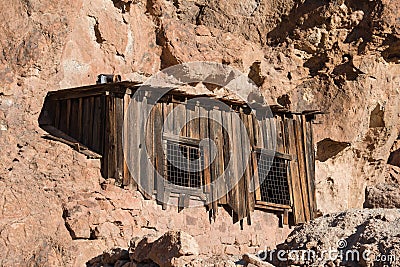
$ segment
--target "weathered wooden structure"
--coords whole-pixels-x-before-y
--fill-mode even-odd
[[[191,102],[196,96],[177,90],[171,90],[160,99],[154,100],[153,94],[159,89],[149,87],[136,94],[140,85],[130,82],[119,82],[48,92],[39,121],[40,126],[55,138],[73,146],[88,156],[102,158],[102,175],[106,178],[114,177],[120,185],[139,189],[148,199],[154,195],[164,203],[176,195],[180,206],[185,207],[191,198],[210,202],[207,205],[210,210],[216,211],[218,205],[223,205],[231,210],[235,221],[250,217],[251,212],[256,208],[282,214],[283,223],[302,223],[314,218],[316,212],[314,186],[314,153],[312,135],[312,122],[316,112],[295,113],[284,109],[272,108],[272,115],[267,112],[263,105],[251,110],[246,103],[221,98],[217,101]],[[214,146],[201,146],[200,142],[206,138],[212,140]],[[148,159],[154,167],[150,168],[145,163]],[[181,130],[182,121],[188,121]],[[129,165],[136,169],[132,174]],[[212,183],[219,177],[219,183]],[[241,126],[235,118],[240,118]],[[166,178],[161,180],[157,174]],[[145,119],[146,111],[150,116]],[[176,113],[170,113],[175,109]]]

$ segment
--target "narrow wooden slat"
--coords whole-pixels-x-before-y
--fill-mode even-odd
[[[139,175],[140,183],[139,189],[142,193],[146,199],[150,199],[151,197],[150,193],[154,191],[152,187],[154,183],[153,180],[153,175],[149,177],[151,173],[148,171],[152,169],[149,166],[149,156],[146,150],[146,141],[147,127],[146,125],[147,121],[145,117],[149,111],[150,105],[146,96],[144,96],[141,102],[141,108],[139,112],[141,118],[139,128],[140,143],[139,148],[139,153],[138,155],[140,159],[140,171]]]
[[[311,123],[307,121],[306,115],[302,115],[302,126],[303,140],[305,157],[305,162],[307,182],[308,203],[309,207],[310,215],[310,219],[313,219],[315,198],[314,191],[314,183],[313,185],[314,177],[314,169],[313,164],[314,166],[313,151],[313,146],[311,138],[312,138]]]
[[[123,122],[123,152],[124,157],[123,162],[123,179],[122,184],[124,187],[129,185],[131,178],[130,180],[131,177],[128,165],[129,144],[129,140],[128,135],[130,134],[128,117],[128,113],[130,101],[130,95],[126,94],[125,94],[123,98],[123,116],[124,121]]]
[[[102,155],[104,155],[105,137],[105,129],[106,111],[106,100],[105,102],[106,96],[102,95],[101,97],[100,95],[100,127],[99,137],[100,143],[100,151]],[[78,125],[80,125],[79,123],[78,121]],[[78,117],[79,119],[79,116]]]
[[[224,173],[224,166],[223,147],[224,143],[223,138],[221,110],[217,109],[213,109],[209,111],[210,125],[210,131],[209,135],[211,140],[212,140],[216,146],[212,147],[211,155],[215,155],[214,161],[212,163],[211,168],[213,180],[219,179],[215,185],[214,192],[215,197],[212,197],[216,203],[225,204],[227,203],[226,198],[223,194],[227,191],[226,187],[226,183]]]
[[[290,154],[291,153],[290,146],[291,146],[289,134],[289,124],[291,123],[291,119],[285,116],[283,121],[284,135],[284,142],[285,152],[286,154]],[[287,170],[288,176],[288,182],[289,192],[293,192],[292,177],[291,169],[290,165],[292,164],[296,164],[293,162],[288,162]],[[293,195],[294,194],[290,193],[290,202],[292,206],[293,204]],[[294,158],[296,157],[291,155],[289,156],[292,156]]]
[[[164,154],[162,140],[162,135],[163,113],[163,109],[164,103],[158,103],[155,108],[154,121],[154,143],[155,165],[155,185],[157,196],[157,200],[162,201],[164,198],[164,186],[165,188],[164,179],[164,168],[165,170],[164,161]]]
[[[89,138],[89,120],[90,115],[89,100],[88,98],[84,98],[82,104],[82,122],[81,126],[82,130],[82,135],[81,137],[83,145],[84,143],[87,147],[88,144]]]
[[[94,115],[94,97],[90,97],[89,100],[89,110],[88,114],[89,118],[89,122],[88,125],[85,126],[88,127],[88,144],[87,144],[90,149],[93,149],[93,135],[94,127],[93,129]]]
[[[305,222],[305,218],[303,206],[304,206],[303,201],[301,190],[302,190],[301,183],[300,184],[299,164],[298,160],[289,162],[290,168],[290,183],[292,187],[291,193],[293,198],[293,208],[294,220],[296,224]],[[290,119],[288,122],[289,144],[288,142],[289,153],[297,156],[297,143],[298,141],[296,137],[295,128],[295,123],[294,119]]]
[[[77,140],[79,140],[79,135],[78,130],[80,126],[79,124],[78,126],[79,104],[79,100],[77,99],[72,99],[71,102],[71,114],[70,121],[69,130],[68,134],[72,137]]]
[[[275,116],[275,126],[276,134],[275,132],[276,138],[276,151],[281,153],[285,153],[284,142],[283,137],[284,139],[283,125],[282,121],[282,117],[280,115],[276,115],[278,116]],[[271,130],[273,130],[273,126],[271,126]]]
[[[199,139],[194,139],[187,137],[174,135],[172,134],[165,133],[163,134],[164,138],[165,138],[178,143],[187,144],[195,146],[198,146],[201,140]]]
[[[116,111],[115,98],[112,96],[110,96],[109,101],[109,107],[108,105],[110,131],[109,134],[109,145],[110,143],[108,154],[109,154],[108,159],[108,168],[110,177],[117,179],[117,155],[116,151],[117,147],[116,142],[116,134],[117,136],[116,127],[116,120],[115,115],[116,117]]]
[[[147,174],[146,191],[151,196],[154,192],[154,184],[155,170],[154,166],[155,166],[154,141],[154,130],[155,112],[154,103],[147,99],[146,114],[150,114],[149,115],[145,124],[145,143],[148,162],[147,160],[146,165],[147,169],[146,174]]]
[[[222,109],[221,113],[222,117],[223,139],[224,140],[223,145],[223,149],[222,154],[223,152],[224,166],[224,172],[226,187],[226,193],[225,197],[228,204],[231,203],[230,196],[229,192],[231,187],[231,178],[233,174],[233,172],[232,165],[233,161],[230,166],[229,164],[231,160],[231,146],[232,148],[231,140],[232,136],[230,135],[231,133],[230,129],[232,128],[231,125],[231,120],[230,111]]]
[[[97,153],[101,153],[101,142],[100,138],[101,126],[101,118],[102,120],[101,113],[101,96],[98,96],[94,98],[93,118],[93,119],[92,144],[93,150],[97,152]]]
[[[236,131],[240,127],[239,123],[239,119],[236,113],[230,112],[231,117],[231,121],[230,134],[233,140],[232,145],[232,150],[231,159],[234,163],[232,177],[231,181],[231,185],[234,185],[231,191],[230,201],[230,205],[232,209],[233,209],[237,216],[236,219],[234,216],[234,222],[238,221],[245,217],[243,213],[242,206],[240,202],[240,194],[241,186],[240,182],[241,178],[242,169],[241,146],[240,148],[241,140],[241,135]]]
[[[205,145],[207,146],[202,147],[203,152],[204,170],[203,172],[204,176],[205,192],[209,197],[208,202],[212,202],[213,201],[211,193],[211,180],[212,182],[210,163],[210,154],[209,145]],[[200,139],[210,138],[209,137],[209,122],[208,120],[209,114],[208,110],[203,107],[200,106],[199,109],[200,118],[199,123],[200,124],[199,133]],[[209,205],[208,208],[211,209],[211,205]]]
[[[173,134],[179,136],[184,136],[187,134],[185,133],[181,133],[181,129],[182,130],[186,120],[186,107],[185,103],[173,103],[174,107],[174,111],[173,109],[174,114],[173,119],[174,119],[173,130]]]
[[[122,138],[123,134],[124,122],[123,123],[124,118],[123,113],[124,115],[124,107],[123,98],[118,96],[114,96],[115,106],[115,133],[116,149],[115,154],[116,152],[116,183],[120,186],[124,185],[123,184],[124,170],[124,161],[123,142]]]
[[[139,153],[139,149],[140,141],[139,143],[140,133],[140,129],[139,127],[141,119],[141,101],[139,95],[134,95],[130,101],[130,106],[128,110],[127,118],[128,130],[129,132],[127,136],[128,149],[127,154],[127,163],[130,167],[129,188],[138,189],[138,185],[140,181],[140,168]]]
[[[83,118],[83,99],[81,98],[79,98],[78,103],[78,123],[77,121],[78,127],[78,134],[77,132],[78,140],[80,140],[82,143],[83,141],[83,130],[82,126]]]
[[[59,124],[57,128],[62,131],[62,132],[67,133],[67,125],[66,121],[67,117],[66,112],[67,114],[67,100],[63,100],[61,101],[60,102],[60,111],[59,120]]]
[[[171,111],[173,111],[173,103],[165,103],[163,104],[163,108],[164,114],[163,112],[164,122],[164,127],[163,132],[167,134],[173,134],[174,120],[173,115],[175,114]]]
[[[255,201],[261,201],[260,183],[260,180],[258,172],[258,167],[257,154],[258,153],[254,152],[252,154],[252,163],[254,175],[254,189],[255,189],[254,193]]]
[[[241,116],[246,130],[244,134],[247,134],[248,138],[248,144],[242,144],[243,149],[246,149],[247,153],[246,158],[242,160],[246,167],[245,174],[245,178],[246,195],[248,215],[249,217],[250,212],[254,211],[255,202],[252,185],[252,163],[251,151],[254,146],[254,135],[253,130],[252,119],[251,114],[242,113]]]
[[[65,133],[70,134],[71,130],[70,127],[71,111],[71,99],[67,99],[69,100],[66,100],[66,114],[65,112],[66,120],[66,124]]]
[[[61,108],[60,101],[56,101],[55,104],[56,102],[54,121],[53,126],[54,124],[55,128],[59,129],[60,118],[61,112]]]
[[[111,177],[111,170],[109,170],[110,152],[111,146],[112,148],[111,129],[111,121],[113,116],[111,114],[111,103],[110,105],[111,97],[109,96],[104,96],[105,113],[104,120],[104,150],[102,162],[102,169],[103,175],[106,179]],[[83,115],[83,101],[81,101],[80,104],[82,108],[82,117]],[[82,129],[81,138],[83,140],[84,131]],[[82,122],[84,121],[83,119]]]
[[[254,110],[253,127],[254,134],[255,138],[255,145],[259,147],[266,147],[264,146],[263,137],[263,127],[262,129],[263,122],[261,114],[262,113],[258,110]]]
[[[303,204],[305,219],[307,221],[309,221],[311,216],[310,215],[309,203],[308,194],[308,188],[306,168],[306,161],[304,153],[305,153],[304,148],[304,146],[302,123],[301,115],[296,115],[297,119],[295,124],[296,136],[298,141],[297,144],[297,154],[299,165],[300,183],[301,187],[301,191],[303,199]]]

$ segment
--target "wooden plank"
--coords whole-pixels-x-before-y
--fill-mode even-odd
[[[131,170],[130,176],[129,187],[133,189],[138,189],[138,185],[140,182],[140,170],[139,151],[140,141],[139,143],[140,133],[141,129],[139,128],[141,124],[142,115],[141,104],[141,96],[139,94],[130,99],[131,105],[128,111],[127,118],[129,134],[127,136],[127,141],[129,149],[128,148],[127,161],[131,167],[130,172]]]
[[[255,146],[262,147],[264,147],[263,139],[263,135],[262,124],[263,123],[261,113],[259,110],[254,110],[253,123],[253,128],[255,140]]]
[[[313,219],[315,204],[314,183],[313,185],[314,179],[314,169],[313,148],[312,137],[311,122],[307,122],[306,116],[302,114],[302,129],[304,145],[305,161],[306,172],[307,182],[307,189],[309,204],[310,215],[310,219]]]
[[[65,133],[68,133],[68,135],[71,131],[70,126],[71,110],[71,99],[67,99],[69,100],[66,100],[66,114],[65,112],[66,120],[66,124]]]
[[[115,121],[116,123],[115,116],[115,98],[111,96],[108,99],[108,126],[109,124],[108,132],[107,134],[109,147],[108,148],[108,163],[107,161],[108,169],[108,177],[111,177],[115,179],[117,178],[116,171],[117,164],[116,151],[116,130]]]
[[[215,196],[213,198],[216,203],[227,204],[227,199],[225,193],[227,192],[225,176],[224,171],[224,157],[223,153],[224,139],[222,125],[223,125],[222,118],[222,111],[219,109],[213,109],[209,111],[210,121],[210,140],[214,141],[215,147],[215,151],[210,151],[211,155],[215,155],[214,161],[211,166],[212,176],[214,179],[219,179],[217,183],[215,183],[215,188],[214,192]]]
[[[211,179],[212,179],[211,175],[210,160],[211,162],[210,156],[210,152],[209,145],[205,145],[207,146],[202,147],[204,158],[203,157],[204,163],[204,169],[203,173],[204,175],[205,193],[210,194],[211,192]],[[210,138],[209,137],[209,111],[203,107],[201,105],[199,108],[200,119],[199,122],[200,126],[199,131],[199,135],[200,139]],[[210,200],[211,203],[212,201],[212,195]]]
[[[140,114],[141,120],[140,118],[139,130],[139,134],[140,138],[139,139],[140,143],[139,148],[139,155],[138,153],[139,159],[140,168],[139,178],[140,180],[139,189],[145,198],[146,199],[151,199],[152,196],[150,195],[153,191],[153,172],[148,173],[151,171],[151,167],[149,163],[149,156],[146,150],[146,134],[152,134],[147,132],[147,121],[145,117],[149,114],[150,104],[148,102],[147,96],[144,96],[141,102],[141,109],[138,114]]]
[[[240,190],[241,190],[240,186],[241,175],[243,167],[242,165],[241,142],[241,135],[237,133],[237,129],[240,127],[239,122],[240,119],[236,113],[230,111],[231,119],[231,123],[230,134],[233,140],[232,145],[232,149],[231,160],[236,163],[233,167],[233,173],[231,181],[231,185],[234,185],[231,191],[233,193],[230,197],[230,205],[232,209],[233,209],[237,216],[236,219],[234,216],[234,223],[244,218],[244,212],[241,205],[240,200]]]
[[[243,159],[243,163],[244,163],[246,167],[245,172],[245,179],[246,197],[248,216],[250,215],[250,212],[254,211],[255,201],[253,192],[252,171],[251,172],[252,166],[252,162],[251,151],[254,146],[254,135],[253,130],[252,119],[251,114],[241,113],[241,117],[244,124],[245,129],[245,133],[241,134],[247,134],[248,138],[248,143],[243,145],[243,137],[242,140],[242,144],[243,150],[247,152],[246,158]]]
[[[55,107],[56,105],[55,109],[54,124],[53,124],[55,128],[60,129],[59,125],[60,125],[61,108],[61,101],[55,101]]]
[[[83,142],[83,124],[82,126],[83,118],[83,99],[81,98],[79,98],[78,103],[78,123],[77,121],[78,127],[78,134],[77,132],[78,140],[82,142]]]
[[[120,186],[124,185],[123,184],[124,170],[124,163],[123,142],[122,138],[123,134],[124,122],[123,123],[124,117],[124,107],[123,98],[115,96],[114,95],[115,107],[115,131],[116,151],[115,149],[116,156],[115,154],[116,160],[116,184]]]
[[[274,156],[280,158],[281,158],[288,160],[292,160],[296,158],[293,155],[279,152],[273,151],[275,150],[266,149],[259,147],[254,147],[255,152],[256,151],[272,157]]]
[[[98,153],[101,153],[101,119],[102,121],[101,112],[101,108],[102,110],[101,103],[101,96],[98,96],[94,98],[93,116],[93,120],[92,143],[92,149]]]
[[[123,125],[123,138],[122,136],[123,144],[123,156],[124,154],[123,161],[123,179],[122,184],[124,187],[129,185],[130,181],[130,177],[131,177],[128,165],[128,160],[127,162],[129,151],[129,140],[128,136],[130,133],[129,128],[128,130],[129,125],[128,116],[128,112],[130,101],[130,95],[126,94],[125,94],[123,98],[123,114],[124,118]]]
[[[306,169],[306,163],[304,146],[304,142],[302,130],[302,122],[301,115],[296,115],[297,119],[295,124],[296,134],[297,140],[300,142],[297,142],[297,154],[299,165],[300,182],[301,186],[301,191],[303,199],[303,203],[305,218],[306,221],[309,221],[311,216],[310,215],[308,192],[307,174]]]
[[[88,139],[87,146],[91,149],[93,149],[93,137],[92,139],[93,133],[93,124],[94,116],[93,118],[94,108],[94,97],[90,97],[89,99],[88,114],[89,118],[88,119],[88,123],[86,126],[88,129],[87,135],[88,133],[87,141]]]
[[[72,99],[71,102],[71,112],[70,121],[69,130],[68,134],[72,137],[77,140],[79,140],[79,134],[78,129],[79,131],[80,125],[78,124],[79,108],[79,100],[77,99]]]
[[[105,152],[104,148],[105,144],[105,127],[106,109],[106,100],[105,102],[106,96],[102,95],[101,97],[100,95],[100,131],[99,135],[100,145],[100,151],[103,156]],[[78,115],[78,119],[79,121],[79,117]],[[81,102],[82,101],[78,102],[81,103]],[[78,124],[80,125],[79,122]]]
[[[257,156],[257,152],[253,152],[252,155],[252,165],[254,174],[254,190],[255,188],[254,194],[255,200],[258,204],[258,201],[261,201],[260,182],[260,178],[258,172],[258,165]]]
[[[292,189],[291,193],[293,198],[293,211],[295,223],[296,224],[305,222],[305,218],[303,206],[303,200],[302,196],[299,169],[299,164],[298,160],[289,162],[290,168],[290,182]],[[295,127],[295,120],[291,118],[288,122],[288,129],[289,141],[288,143],[289,153],[297,156],[297,143],[298,141],[296,136]]]
[[[62,132],[67,133],[67,125],[66,121],[67,115],[66,117],[67,107],[67,100],[62,100],[60,103],[60,111],[59,120],[59,124],[57,128],[62,131]]]
[[[286,154],[290,154],[290,146],[289,127],[290,122],[291,124],[291,119],[285,116],[284,119],[283,123],[284,133],[284,142],[285,152]],[[295,163],[289,162],[288,161],[287,170],[288,178],[288,182],[289,192],[293,192],[292,178],[291,169],[290,165]],[[293,204],[293,195],[294,194],[290,193],[290,202],[292,206]]]
[[[145,124],[145,143],[147,156],[147,160],[146,165],[147,169],[146,174],[147,174],[146,191],[150,197],[153,195],[154,187],[155,170],[154,166],[155,166],[154,141],[154,128],[155,112],[154,103],[149,99],[147,99],[146,114],[150,114],[149,115]]]
[[[162,140],[162,135],[163,113],[163,109],[164,103],[159,103],[155,106],[154,123],[154,143],[155,165],[155,187],[157,195],[157,200],[161,202],[164,198],[165,185],[164,182],[164,168],[165,170],[164,161],[165,156],[164,154]]]
[[[104,135],[103,156],[101,164],[102,166],[101,171],[102,169],[102,174],[104,178],[110,178],[108,166],[109,158],[110,155],[109,152],[111,146],[110,139],[110,130],[111,132],[110,123],[110,106],[109,102],[110,100],[110,96],[104,96]],[[80,108],[82,112],[82,116],[81,117],[83,116],[83,102],[81,98],[80,100]],[[83,130],[80,135],[81,136],[81,140],[83,140]]]
[[[181,133],[181,129],[182,131],[184,124],[185,126],[186,118],[186,106],[184,102],[179,102],[181,103],[173,103],[174,108],[173,113],[174,111],[173,122],[173,129],[172,133],[175,135],[180,136],[184,136],[187,134],[185,133]]]
[[[283,127],[283,123],[282,118],[280,115],[276,115],[274,118],[275,122],[275,128],[276,134],[275,132],[276,138],[276,151],[281,153],[285,153],[284,142],[283,138],[284,136]],[[273,126],[271,126],[271,130],[273,130]],[[270,123],[272,123],[271,121],[270,119]]]
[[[173,135],[174,120],[173,115],[174,117],[173,108],[173,103],[163,103],[163,112],[164,124],[164,128],[163,130],[164,134],[168,134]]]
[[[83,113],[82,114],[82,122],[81,126],[82,130],[82,134],[81,139],[82,139],[82,143],[88,146],[89,140],[89,128],[91,127],[89,123],[90,121],[91,112],[90,111],[90,105],[89,98],[84,98],[83,101],[82,105],[82,109]]]
[[[198,146],[201,140],[199,139],[194,139],[187,137],[174,135],[172,134],[164,133],[163,135],[165,139],[166,139],[179,143],[183,144],[187,144],[195,146]]]

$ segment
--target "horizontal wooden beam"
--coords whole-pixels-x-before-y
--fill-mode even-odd
[[[254,150],[255,151],[259,153],[273,157],[281,158],[284,159],[289,160],[291,161],[295,159],[295,157],[293,155],[287,154],[272,150],[258,147],[255,147]]]
[[[199,146],[199,145],[201,141],[200,139],[197,139],[180,136],[175,135],[167,133],[164,133],[163,136],[164,140],[176,142],[182,144],[195,146]]]
[[[255,205],[257,208],[264,209],[279,211],[282,211],[287,210],[290,212],[292,211],[292,207],[289,205],[285,205],[273,203],[262,201],[256,201],[256,205]]]

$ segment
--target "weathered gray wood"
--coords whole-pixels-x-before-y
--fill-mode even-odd
[[[164,198],[164,186],[165,188],[164,179],[164,168],[165,170],[164,161],[164,157],[165,157],[163,149],[162,138],[163,111],[163,103],[158,103],[155,108],[154,121],[154,143],[155,165],[155,185],[157,196],[157,200],[162,201]]]
[[[213,199],[215,203],[225,204],[227,203],[225,194],[223,193],[227,191],[226,187],[226,183],[224,173],[224,164],[223,145],[224,143],[223,138],[222,123],[221,110],[217,109],[213,109],[209,111],[210,125],[210,132],[209,134],[210,138],[215,144],[210,151],[211,155],[215,155],[214,161],[212,163],[211,168],[212,176],[214,181],[218,180],[213,189]]]
[[[124,107],[123,98],[114,96],[115,106],[115,130],[116,152],[115,150],[116,156],[116,175],[115,173],[116,183],[120,186],[124,185],[123,184],[124,172],[124,163],[123,144],[123,140],[122,140],[124,124],[123,120],[124,118]]]
[[[123,179],[122,184],[124,187],[129,185],[129,183],[131,180],[131,176],[130,171],[128,165],[129,143],[129,140],[128,135],[130,134],[128,116],[130,100],[130,96],[131,95],[125,94],[123,98],[123,120],[124,118],[123,125],[123,138],[122,136],[123,144]]]
[[[302,188],[301,186],[299,170],[300,170],[298,160],[289,162],[290,170],[290,175],[291,193],[293,200],[293,208],[294,220],[295,224],[301,223],[305,222],[305,218],[303,206],[304,206],[303,201],[302,193],[301,192]],[[298,141],[296,137],[295,127],[295,123],[294,119],[290,119],[292,120],[288,120],[289,144],[288,142],[289,153],[293,155],[298,155],[297,148],[297,143]]]

